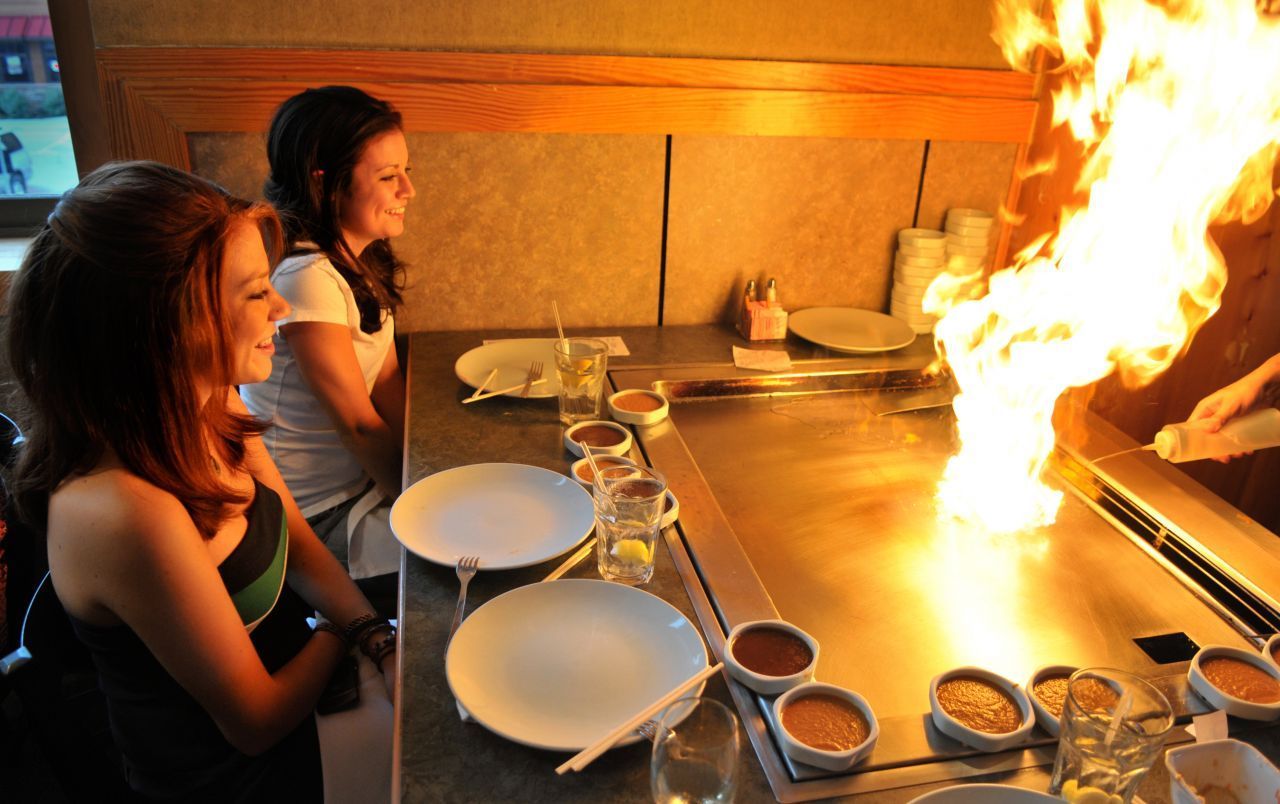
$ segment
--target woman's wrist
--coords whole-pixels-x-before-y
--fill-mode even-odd
[[[350,646],[348,641],[342,629],[333,623],[322,618],[317,618],[313,633],[327,633],[332,635],[342,644],[344,651],[349,650]]]

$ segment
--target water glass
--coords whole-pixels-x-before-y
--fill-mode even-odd
[[[635,466],[611,466],[600,468],[593,482],[596,517],[597,557],[599,573],[604,579],[631,585],[643,585],[651,579],[654,568],[655,553],[667,488],[664,476],[654,468]]]
[[[604,378],[607,365],[608,345],[599,339],[573,337],[555,341],[553,348],[557,372],[560,383],[559,403],[560,421],[567,426],[583,421],[600,419]]]
[[[1118,796],[1126,804],[1130,802],[1143,776],[1153,765],[1173,724],[1173,715],[1169,702],[1161,692],[1139,677],[1123,671],[1104,668],[1085,668],[1077,671],[1070,677],[1060,721],[1060,739],[1049,792],[1071,800],[1097,790],[1097,796]]]
[[[717,701],[705,698],[684,698],[675,702],[665,710],[655,731],[651,760],[651,790],[655,804],[710,804],[714,802],[732,802],[736,791],[739,745],[737,717],[730,709]]]

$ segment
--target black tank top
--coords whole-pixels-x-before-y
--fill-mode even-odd
[[[151,798],[191,801],[321,801],[323,797],[318,741],[313,717],[309,717],[265,754],[252,757],[242,754],[227,742],[210,716],[164,669],[137,635],[125,625],[103,627],[70,618],[78,637],[91,651],[108,708],[113,737],[124,759],[128,781],[135,790]],[[255,481],[255,498],[246,512],[248,523],[244,538],[217,568],[268,672],[274,673],[300,650],[312,633],[305,621],[312,611],[284,582],[288,537],[282,503],[277,493]]]

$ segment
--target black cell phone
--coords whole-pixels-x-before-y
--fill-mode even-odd
[[[327,686],[320,696],[316,706],[317,713],[325,715],[346,710],[355,707],[359,702],[359,671],[356,657],[348,655],[342,658],[335,670]]]

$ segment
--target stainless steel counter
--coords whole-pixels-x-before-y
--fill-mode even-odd
[[[1240,636],[1152,558],[1153,550],[1120,534],[1082,491],[1069,493],[1057,526],[1019,539],[995,539],[938,528],[931,491],[951,446],[948,408],[878,416],[875,396],[849,388],[904,383],[932,358],[926,341],[889,355],[848,358],[793,340],[785,346],[809,378],[766,382],[727,364],[733,334],[715,327],[598,331],[623,335],[634,355],[611,362],[611,380],[620,387],[662,387],[673,399],[672,419],[639,433],[647,459],[665,471],[682,504],[679,530],[670,530],[652,590],[701,622],[712,650],[721,651],[724,632],[732,623],[780,614],[814,634],[823,646],[818,677],[857,689],[871,701],[881,721],[882,737],[862,776],[830,778],[784,763],[768,736],[757,700],[738,685],[713,684],[713,694],[734,697],[747,727],[742,800],[772,799],[760,768],[787,781],[773,790],[786,799],[854,793],[863,802],[903,802],[928,789],[919,784],[978,775],[1043,789],[1052,743],[993,757],[977,756],[934,732],[927,719],[929,677],[949,667],[976,663],[1020,681],[1041,663],[1108,664],[1163,678],[1185,712],[1199,705],[1178,684],[1185,665],[1158,666],[1131,642],[1137,636],[1183,630],[1199,643],[1245,644]],[[409,556],[402,577],[403,638],[398,751],[403,800],[647,800],[646,759],[635,749],[616,750],[577,778],[553,775],[559,756],[516,746],[456,718],[443,674],[441,648],[457,586],[452,571]],[[458,401],[471,391],[452,377],[452,360],[482,339],[472,332],[413,336],[410,357],[410,407],[406,481],[459,464],[501,459],[567,470],[553,400],[500,400],[464,408]],[[1198,546],[1249,568],[1257,591],[1272,590],[1280,572],[1270,535],[1258,528],[1240,538],[1211,529],[1232,513],[1170,467],[1117,459],[1107,464],[1107,480],[1122,489],[1172,488],[1174,513],[1200,528]],[[551,566],[481,577],[472,585],[472,605],[544,574]],[[1097,457],[1125,440],[1105,425],[1084,445],[1067,445],[1064,461]],[[1156,772],[1142,790],[1149,803],[1163,800],[1168,783]],[[485,333],[487,338],[546,333]],[[595,573],[588,562],[579,577]]]

